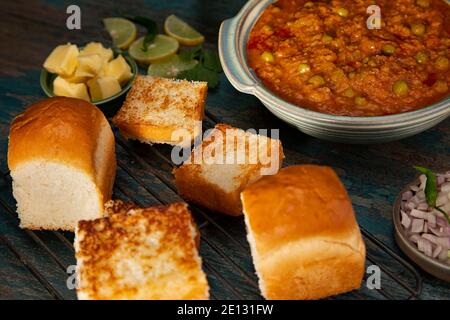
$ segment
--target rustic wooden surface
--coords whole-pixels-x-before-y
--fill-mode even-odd
[[[0,157],[0,271],[0,299],[75,299],[75,293],[66,286],[66,267],[75,263],[72,244],[73,234],[60,232],[33,232],[20,229],[11,192],[11,180],[7,172],[6,160],[9,125],[12,119],[29,104],[44,98],[39,83],[40,67],[53,46],[69,41],[81,45],[94,39],[109,45],[109,39],[102,26],[101,19],[124,12],[150,17],[159,23],[160,28],[165,17],[173,13],[183,18],[206,35],[207,47],[216,48],[218,31],[221,21],[236,14],[245,1],[179,0],[175,1],[107,1],[15,0],[1,2],[0,19]],[[398,281],[414,291],[423,283],[419,299],[449,299],[450,285],[436,279],[417,269],[409,269],[371,240],[371,234],[410,263],[399,251],[393,239],[393,226],[391,218],[392,205],[397,192],[416,175],[411,166],[418,164],[438,170],[449,170],[450,158],[450,119],[417,136],[400,141],[381,145],[361,146],[345,145],[322,141],[305,135],[281,122],[269,113],[256,98],[237,92],[222,74],[220,86],[208,93],[206,127],[211,127],[216,122],[224,122],[242,128],[279,128],[286,156],[286,165],[308,163],[329,165],[335,168],[351,195],[360,225],[364,228],[369,257],[368,265],[375,263],[383,266],[382,291],[368,290],[365,285],[358,291],[336,297],[340,299],[357,299],[408,298],[411,294]],[[213,299],[261,299],[258,291],[242,218],[230,218],[196,207],[191,207],[202,232],[201,252]],[[152,147],[125,141],[117,135],[118,170],[114,197],[149,205],[181,200],[175,191],[171,173],[170,148],[163,146]],[[66,7],[74,3],[80,5],[82,13],[82,31],[70,31],[65,28]],[[116,103],[106,107],[105,112],[110,116],[120,103]],[[419,281],[413,276],[416,271]]]

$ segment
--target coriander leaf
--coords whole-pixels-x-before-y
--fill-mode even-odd
[[[437,188],[437,182],[436,175],[430,170],[426,168],[418,166],[414,166],[415,169],[422,173],[426,175],[427,179],[426,183],[425,192],[427,203],[429,206],[435,208],[436,206],[436,202],[438,193]]]
[[[195,67],[189,70],[184,71],[177,75],[178,80],[179,79],[185,79],[191,81],[205,81],[208,83],[208,87],[210,88],[214,88],[218,85],[219,79],[217,72],[210,70],[206,68],[200,63],[198,63]]]
[[[180,59],[184,61],[190,61],[194,59],[199,60],[200,60],[200,56],[202,55],[202,46],[196,46],[192,50],[186,51],[184,51],[180,53],[179,54]]]
[[[204,50],[203,57],[203,63],[205,67],[209,69],[217,72],[221,72],[223,70],[222,69],[220,61],[218,54],[212,51],[208,50]]]
[[[189,80],[194,81],[204,81],[208,82],[208,88],[214,88],[218,85],[219,81],[219,74],[222,70],[219,58],[215,52],[208,50],[203,49],[202,45],[198,46],[193,48],[192,50],[179,53],[179,58],[183,61],[187,62],[188,61],[197,60],[198,64],[193,68],[189,70],[184,71],[178,74],[177,78]]]
[[[158,31],[157,24],[152,20],[145,17],[139,16],[124,15],[123,17],[136,23],[143,26],[147,29],[147,33],[144,39],[143,44],[143,50],[145,53],[148,49],[148,45],[154,40]]]

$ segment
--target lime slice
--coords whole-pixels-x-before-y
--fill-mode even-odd
[[[167,34],[172,37],[178,40],[181,44],[186,45],[192,45],[192,46],[200,44],[204,41],[204,36],[197,31],[186,23],[174,15],[171,15],[166,18],[164,25],[164,29]]]
[[[175,78],[180,72],[191,69],[199,62],[195,59],[187,61],[181,60],[178,55],[173,55],[169,57],[157,62],[150,64],[148,71],[148,75],[158,77],[171,78]]]
[[[147,51],[144,51],[143,48],[144,37],[139,38],[139,39],[132,43],[129,49],[130,56],[139,62],[147,64],[153,62],[158,61],[176,53],[179,47],[178,41],[170,37],[163,35],[156,35],[156,36],[152,43],[148,46]]]
[[[114,46],[123,49],[127,49],[134,40],[136,39],[137,31],[135,24],[128,20],[123,18],[118,18],[112,17],[103,19],[103,22],[107,31],[108,31],[112,39]]]

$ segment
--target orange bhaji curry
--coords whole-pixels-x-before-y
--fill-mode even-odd
[[[247,46],[249,64],[267,87],[284,99],[302,107],[328,114],[352,116],[377,116],[401,113],[425,107],[448,96],[450,83],[450,6],[443,0],[317,0],[313,1],[299,0],[279,0],[265,10],[251,32]],[[366,22],[370,15],[366,10],[369,6],[374,4],[380,7],[381,21],[379,29],[368,29]]]

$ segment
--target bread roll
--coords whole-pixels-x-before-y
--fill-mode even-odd
[[[57,97],[44,100],[32,105],[14,119],[10,130],[8,150],[8,164],[13,181],[13,194],[17,202],[17,210],[21,222],[20,227],[29,229],[74,230],[78,221],[98,218],[103,216],[104,204],[111,196],[116,168],[114,137],[110,125],[101,111],[89,102],[72,98]]]
[[[250,246],[256,271],[259,277],[259,283],[263,296],[268,299],[317,299],[359,288],[363,277],[365,257],[365,249],[350,200],[344,187],[335,173],[331,168],[311,165],[284,167],[277,175],[264,177],[245,189],[241,195]]]
[[[284,157],[281,141],[235,128],[225,124],[217,124],[207,137],[203,139],[201,144],[193,150],[189,159],[182,165],[173,171],[178,192],[184,199],[218,212],[234,216],[242,215],[242,207],[240,199],[240,193],[249,184],[257,180],[264,174],[275,174],[282,165]],[[199,147],[201,151],[201,163],[195,163],[195,158]],[[217,163],[215,159],[225,159]],[[231,159],[230,163],[226,163],[226,159]],[[252,153],[255,158],[252,163]],[[244,161],[238,162],[239,157]]]

